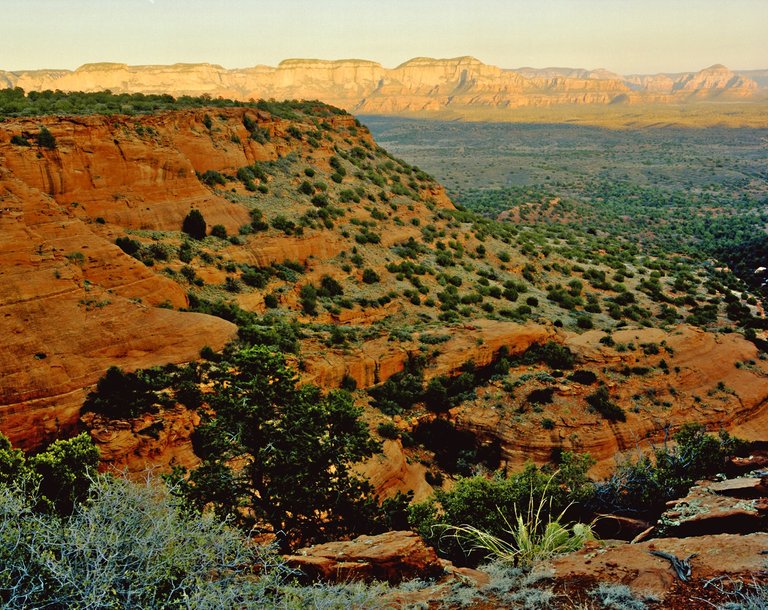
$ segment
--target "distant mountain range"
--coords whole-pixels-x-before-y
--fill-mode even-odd
[[[485,64],[471,56],[449,59],[414,58],[393,69],[387,69],[377,62],[362,60],[338,60],[288,59],[273,67],[260,65],[250,68],[228,69],[212,64],[185,64],[132,66],[116,63],[86,64],[75,70],[0,71],[0,87],[20,87],[26,90],[98,91],[108,89],[114,92],[169,93],[173,95],[208,95],[244,99],[318,99],[355,113],[382,114],[417,113],[467,109],[511,109],[574,105],[678,104],[707,101],[768,101],[768,70],[733,71],[722,65],[714,65],[697,72],[647,75],[620,75],[603,69],[591,70],[568,68],[531,68],[505,69]]]

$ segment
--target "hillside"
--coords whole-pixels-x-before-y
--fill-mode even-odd
[[[537,607],[573,607],[574,599],[596,599],[599,584],[614,583],[598,607],[606,607],[619,582],[664,600],[637,607],[687,607],[692,596],[724,601],[739,593],[707,589],[717,576],[746,582],[763,560],[766,485],[760,475],[694,487],[680,503],[695,480],[716,473],[740,474],[765,466],[764,454],[733,458],[748,449],[720,431],[763,443],[768,422],[768,372],[763,353],[766,325],[760,294],[696,244],[690,227],[724,226],[735,240],[762,218],[760,159],[736,163],[722,178],[741,190],[685,181],[686,194],[582,180],[590,198],[560,179],[529,189],[455,189],[475,213],[455,203],[428,173],[380,148],[365,125],[343,110],[317,102],[239,102],[164,96],[56,93],[15,99],[26,115],[0,121],[0,326],[7,343],[0,360],[0,432],[28,454],[15,453],[0,436],[0,483],[6,518],[0,534],[30,541],[32,562],[17,564],[19,545],[0,544],[0,558],[13,567],[0,577],[0,597],[24,566],[40,564],[47,580],[70,556],[60,550],[87,532],[96,548],[114,553],[94,585],[100,595],[135,595],[134,579],[118,574],[125,561],[151,554],[140,570],[153,574],[158,551],[173,565],[225,543],[238,557],[164,570],[166,582],[198,574],[188,590],[203,587],[211,599],[258,599],[259,607],[307,606],[324,593],[338,607],[457,607],[513,607],[538,598]],[[437,556],[474,563],[436,533],[445,522],[504,527],[496,512],[512,515],[536,496],[554,513],[572,510],[602,537],[645,540],[638,544],[588,542],[584,550],[551,563],[557,578],[531,576],[511,567],[462,568]],[[14,477],[38,484],[54,500],[92,496],[73,516],[44,513]],[[281,572],[286,564],[323,579],[388,579],[394,587],[300,586]],[[700,554],[691,583],[677,582],[667,561],[648,555],[655,549]],[[66,451],[78,448],[94,465],[144,481],[139,487],[116,478],[95,479]],[[349,467],[370,482],[370,496],[334,485],[335,475]],[[147,467],[165,473],[178,466],[191,469],[190,478],[167,483],[145,479]],[[336,533],[370,535],[298,550],[299,543],[325,541]],[[281,538],[293,555],[281,559],[260,543]],[[226,474],[244,463],[253,488]],[[50,494],[60,470],[67,476],[64,497]],[[255,439],[258,453],[237,453],[243,438]],[[93,580],[76,576],[54,596]],[[79,110],[58,116],[42,111],[56,105]],[[737,136],[741,154],[752,160],[748,142]],[[259,416],[243,425],[241,406]],[[315,413],[340,414],[319,426]],[[214,505],[203,518],[187,508]],[[196,541],[179,545],[180,533],[190,531]],[[136,114],[103,113],[120,105]],[[125,532],[134,532],[139,543],[125,545]],[[423,579],[395,589],[401,578]],[[250,538],[229,528],[241,523]],[[753,178],[736,182],[736,170]]]
[[[10,119],[0,125],[3,201],[3,329],[9,340],[3,357],[0,429],[19,446],[31,448],[87,424],[108,462],[140,470],[148,463],[195,463],[188,437],[197,419],[183,407],[127,423],[77,418],[86,393],[111,364],[130,370],[195,359],[202,347],[218,350],[239,333],[240,341],[277,345],[294,356],[304,379],[326,387],[353,387],[372,427],[386,432],[388,453],[365,468],[381,490],[429,489],[423,476],[470,472],[475,461],[518,467],[529,459],[546,463],[554,451],[589,450],[605,471],[617,451],[631,449],[642,439],[660,439],[686,421],[729,426],[751,439],[760,436],[768,387],[756,347],[737,333],[721,335],[712,332],[753,326],[762,313],[745,302],[732,316],[735,279],[675,255],[648,255],[636,246],[565,226],[496,222],[455,208],[439,184],[421,170],[389,156],[351,115],[316,103],[261,103],[252,106],[169,111],[147,116],[80,116]],[[192,209],[200,211],[209,236],[194,240],[180,228]],[[602,386],[622,413],[602,416],[588,400]],[[425,465],[405,464],[402,445]],[[158,436],[139,433],[154,424],[165,431]],[[456,435],[447,452],[442,440]]]
[[[86,64],[75,70],[0,71],[0,86],[21,88],[27,91],[47,90],[188,95],[205,95],[238,99],[318,99],[357,114],[428,116],[498,121],[531,121],[630,122],[638,107],[645,108],[642,114],[684,123],[692,120],[701,124],[759,124],[768,96],[761,71],[735,72],[719,64],[691,73],[623,76],[603,70],[560,68],[535,69],[531,68],[505,69],[488,65],[470,56],[450,59],[414,58],[390,70],[373,61],[345,60],[286,59],[276,67],[259,66],[231,70],[213,64],[187,64],[139,66],[111,63]],[[603,117],[587,111],[599,107]],[[579,109],[575,116],[567,113]]]

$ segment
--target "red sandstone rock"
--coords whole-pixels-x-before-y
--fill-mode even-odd
[[[662,515],[658,525],[665,535],[680,537],[722,533],[748,533],[764,530],[768,520],[768,507],[765,501],[766,490],[765,479],[759,478],[743,477],[719,482],[703,481],[691,488],[687,496],[671,503],[671,508]]]
[[[697,554],[691,561],[693,579],[698,582],[715,577],[742,577],[748,579],[764,568],[765,556],[761,554],[768,546],[768,534],[763,532],[746,535],[725,534],[685,538],[663,538],[637,544],[621,544],[604,548],[590,545],[575,553],[556,558],[538,569],[565,583],[588,579],[594,582],[603,582],[629,585],[637,594],[653,593],[664,600],[674,589],[679,582],[668,562],[660,558],[650,555],[649,550],[663,551],[682,558]]]
[[[311,579],[319,578],[330,582],[344,582],[350,580],[379,580],[397,583],[403,580],[432,577],[443,573],[443,566],[432,548],[426,546],[417,534],[407,531],[394,531],[375,536],[362,536],[347,542],[333,542],[300,549],[297,553],[286,558],[288,564],[292,567],[300,569]]]

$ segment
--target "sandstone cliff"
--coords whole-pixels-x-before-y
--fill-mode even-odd
[[[245,139],[246,145],[224,145],[205,133],[200,112],[153,116],[140,125],[127,118],[87,117],[11,121],[0,128],[0,244],[3,263],[0,267],[0,323],[5,341],[0,360],[0,428],[18,447],[31,448],[73,430],[86,391],[111,364],[132,369],[195,359],[203,345],[219,349],[235,335],[234,325],[219,318],[157,307],[186,307],[187,294],[179,284],[128,256],[112,242],[125,230],[178,231],[186,214],[193,208],[201,210],[209,221],[234,231],[250,217],[246,209],[212,194],[195,175],[213,166],[225,170],[244,165],[253,159],[276,157],[274,147]],[[47,125],[57,142],[56,149],[11,145],[9,136],[36,133],[40,125]],[[234,124],[243,129],[241,109]]]
[[[622,76],[603,69],[593,70],[558,68],[508,70],[485,64],[471,56],[449,59],[414,58],[390,70],[375,62],[362,60],[340,60],[288,59],[275,67],[263,66],[230,70],[214,64],[186,64],[139,66],[111,63],[87,64],[73,71],[59,70],[0,72],[0,86],[22,88],[28,91],[40,90],[137,92],[182,95],[208,95],[242,99],[318,99],[356,113],[394,114],[451,111],[459,114],[486,109],[507,111],[519,108],[557,107],[567,105],[605,105],[618,102],[636,104],[677,104],[694,101],[765,100],[766,87],[752,80],[749,73],[735,73],[718,64],[694,73]],[[755,74],[761,83],[765,81],[758,70]]]

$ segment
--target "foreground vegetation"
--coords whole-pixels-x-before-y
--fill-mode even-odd
[[[239,607],[297,609],[312,607],[335,609],[379,607],[384,588],[375,586],[300,586],[274,547],[259,545],[211,513],[190,512],[161,481],[149,478],[142,484],[90,472],[88,494],[69,516],[37,511],[36,490],[18,484],[0,485],[0,600],[4,609],[64,608],[149,608],[156,609],[187,608],[196,610]]]
[[[148,477],[140,484],[109,475],[97,475],[93,459],[89,465],[72,457],[96,452],[88,439],[82,436],[70,441],[58,441],[40,455],[28,459],[3,440],[0,455],[0,598],[5,608],[210,608],[233,607],[286,608],[390,608],[395,591],[383,585],[302,586],[277,553],[277,545],[266,546],[248,539],[255,529],[222,517],[220,511],[189,503],[188,489]],[[652,493],[659,489],[682,489],[696,478],[721,470],[734,445],[732,438],[705,435],[700,427],[688,426],[678,437],[678,449],[657,451],[655,462],[645,461],[641,468],[647,478],[627,484],[626,473],[639,467],[639,463],[622,468],[609,481],[595,484],[586,477],[589,457],[565,454],[558,470],[548,473],[530,465],[523,473],[459,479],[455,488],[411,509],[411,523],[442,552],[462,561],[494,560],[484,567],[491,582],[476,589],[458,581],[443,602],[449,607],[469,607],[484,600],[524,608],[553,608],[556,594],[527,577],[527,568],[556,554],[576,549],[591,537],[590,526],[580,524],[590,507],[598,506],[605,491],[636,506],[638,488]],[[606,583],[591,592],[596,607],[614,608],[612,600],[642,603],[628,591]],[[76,501],[56,504],[40,490],[58,489],[51,480],[65,481],[80,493]],[[737,587],[734,597],[747,603],[766,599],[762,588]],[[312,488],[311,472],[290,481],[300,489]],[[57,474],[53,479],[39,476],[36,465],[47,462]],[[427,588],[431,583],[404,583],[399,593]],[[323,528],[326,515],[307,517]],[[220,492],[213,505],[218,509],[224,498]],[[242,506],[234,496],[229,509]]]

